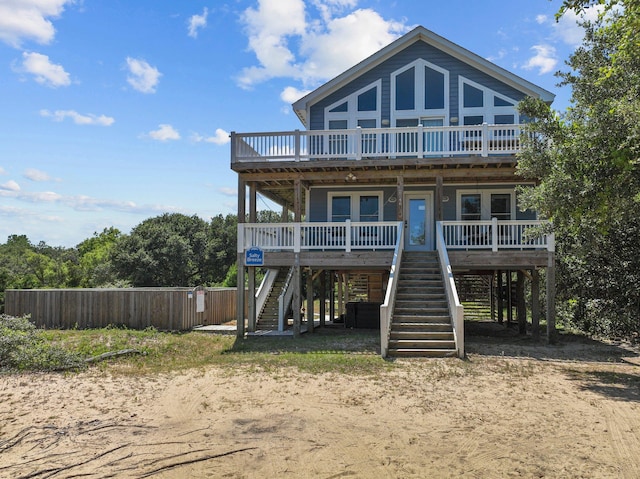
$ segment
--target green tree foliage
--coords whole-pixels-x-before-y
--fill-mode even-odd
[[[570,71],[558,74],[564,84],[572,86],[572,105],[564,115],[560,115],[541,102],[527,99],[520,106],[522,112],[535,119],[528,128],[535,135],[525,143],[525,149],[520,158],[518,168],[522,176],[540,179],[539,186],[523,191],[521,198],[523,206],[536,208],[541,214],[552,220],[558,244],[559,269],[558,284],[559,299],[565,299],[572,306],[575,323],[589,332],[607,335],[632,335],[640,333],[640,224],[640,59],[639,36],[640,0],[626,1],[565,1],[561,13],[568,8],[581,9],[594,4],[603,5],[602,14],[594,24],[586,24],[585,41],[567,61]]]
[[[113,227],[106,228],[100,233],[94,233],[94,236],[85,240],[77,245],[79,277],[79,287],[96,287],[117,284],[119,280],[111,262],[111,254],[117,241],[122,235],[120,231]]]

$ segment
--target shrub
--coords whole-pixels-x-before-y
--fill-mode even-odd
[[[29,320],[29,316],[17,317],[1,314],[0,319],[0,370],[18,371],[49,371],[85,368],[85,363],[82,358],[48,342],[43,338],[41,332]]]

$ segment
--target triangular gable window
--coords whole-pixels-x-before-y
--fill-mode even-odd
[[[331,113],[343,112],[347,112],[348,110],[348,102],[345,102],[337,106],[330,110]]]

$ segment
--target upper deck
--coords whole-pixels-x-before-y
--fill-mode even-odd
[[[514,161],[514,155],[520,151],[520,139],[523,125],[490,125],[485,123],[481,125],[465,126],[413,127],[391,128],[360,128],[340,130],[321,130],[251,133],[231,133],[231,167],[236,171],[246,171],[265,163],[298,163],[319,160],[333,162],[371,160],[392,160],[400,164],[408,160],[413,163],[417,159],[426,163],[433,162],[456,164],[461,161],[468,164],[474,158],[480,164],[489,162],[492,157],[502,162],[506,156]]]

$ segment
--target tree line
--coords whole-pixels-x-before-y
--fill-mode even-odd
[[[142,221],[126,235],[112,226],[80,242],[77,246],[69,248],[49,245],[44,242],[33,244],[26,235],[12,235],[0,246],[0,313],[3,309],[5,289],[50,288],[135,287],[210,286],[236,286],[236,259],[237,215],[215,216],[208,222],[198,217],[174,213],[168,213]],[[259,221],[274,221],[274,212],[264,211],[259,214]]]

